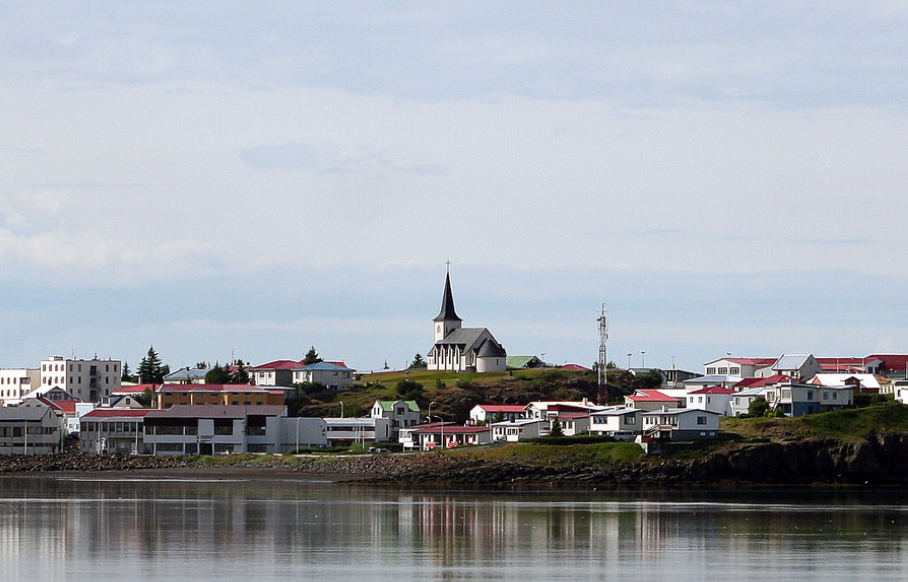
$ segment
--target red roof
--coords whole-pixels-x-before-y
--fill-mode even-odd
[[[263,393],[267,391],[260,387],[248,384],[166,384],[158,387],[157,393],[166,392],[256,392]]]
[[[635,402],[665,402],[667,401],[676,402],[681,399],[668,396],[656,390],[644,389],[640,389],[635,394],[625,397]]]
[[[741,389],[758,388],[763,387],[769,384],[783,383],[791,381],[791,377],[784,375],[778,374],[767,377],[752,377],[746,378],[735,384],[735,388]]]
[[[688,393],[692,395],[695,394],[703,394],[726,395],[730,395],[735,393],[735,391],[730,389],[724,388],[718,385],[716,386],[707,387],[694,391]]]
[[[905,370],[908,365],[908,355],[904,354],[891,354],[887,355],[870,355],[863,359],[866,360],[880,359],[883,363],[882,367],[889,370]]]
[[[415,430],[414,433],[458,433],[462,434],[469,433],[478,433],[490,431],[490,427],[486,426],[439,426],[437,427],[426,427]]]
[[[590,371],[590,368],[585,367],[577,364],[566,364],[560,367],[564,370],[581,371]]]
[[[80,402],[75,400],[58,401],[54,401],[39,397],[38,400],[50,406],[56,413],[67,414],[75,414],[76,408],[76,404]]]
[[[526,409],[526,405],[507,405],[485,404],[478,404],[479,407],[487,412],[495,413],[500,412],[504,413],[511,412],[524,412]]]
[[[250,371],[269,370],[291,370],[299,367],[303,365],[303,361],[285,360],[278,360],[250,368]]]
[[[143,417],[152,411],[152,409],[126,409],[104,408],[97,408],[82,416],[81,418],[99,418],[122,417]]]
[[[132,386],[122,386],[111,391],[112,395],[127,395],[144,393],[144,391],[148,389],[155,391],[158,385],[146,383],[147,384],[139,384]]]
[[[747,365],[762,366],[769,365],[775,362],[778,358],[732,358],[721,358],[719,359],[743,365]]]

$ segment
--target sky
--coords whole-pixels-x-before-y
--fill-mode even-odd
[[[662,1],[264,2],[72,2],[31,0],[0,2],[0,367],[35,367],[46,356],[118,358],[135,367],[151,345],[171,368],[238,358],[256,365],[277,359],[300,359],[309,347],[360,370],[402,367],[432,346],[432,320],[439,310],[448,260],[456,308],[466,327],[487,327],[512,355],[541,355],[550,363],[592,365],[599,353],[598,317],[604,305],[609,319],[608,359],[619,365],[677,367],[694,371],[724,354],[768,357],[790,352],[839,357],[908,352],[906,221],[908,217],[908,3],[895,1],[839,2]]]

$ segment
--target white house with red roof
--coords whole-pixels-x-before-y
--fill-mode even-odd
[[[715,375],[726,376],[730,376],[739,378],[750,377],[757,377],[773,375],[772,369],[773,363],[774,365],[778,358],[756,357],[734,357],[729,356],[717,359],[704,364],[704,376],[711,376]]]
[[[152,452],[150,447],[144,443],[144,419],[154,409],[102,408],[97,408],[82,415],[79,421],[79,438],[81,451],[85,453],[102,454],[147,454]]]
[[[652,389],[638,389],[633,394],[625,396],[625,407],[645,411],[657,410],[665,407],[671,408],[680,407],[686,403],[684,397],[670,396],[658,390]]]
[[[459,446],[466,446],[486,444],[491,444],[491,426],[449,426],[438,422],[439,426],[429,426],[418,428],[412,431],[413,438],[419,438],[420,449],[426,451],[437,448],[453,448]]]
[[[293,370],[298,368],[304,365],[304,361],[286,360],[276,360],[249,369],[251,383],[258,386],[291,386],[293,383]]]
[[[731,414],[731,410],[730,403],[735,393],[732,389],[724,388],[720,386],[713,386],[700,389],[687,394],[687,398],[686,407],[691,409],[706,410],[727,416]]]

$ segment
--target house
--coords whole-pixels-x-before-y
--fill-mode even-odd
[[[719,430],[719,419],[721,415],[713,411],[679,408],[664,408],[659,410],[647,411],[642,413],[644,434],[660,440],[683,441],[708,439],[717,437]]]
[[[803,381],[810,379],[822,371],[822,367],[813,355],[809,354],[784,354],[773,364],[772,369],[775,374],[780,374],[792,377],[796,380]]]
[[[120,360],[104,360],[96,358],[89,360],[53,356],[41,362],[40,366],[40,387],[58,387],[80,400],[97,402],[109,396],[112,391],[120,387],[122,370]]]
[[[513,442],[540,437],[544,432],[548,432],[548,422],[538,419],[515,419],[500,422],[496,422],[490,425],[492,430],[492,440],[496,442],[500,441]]]
[[[404,400],[390,401],[377,400],[373,405],[371,412],[371,417],[387,419],[390,423],[391,431],[391,440],[394,441],[398,440],[399,428],[418,425],[421,420],[419,406],[414,400]]]
[[[288,417],[286,406],[265,405],[257,406],[227,405],[176,405],[165,410],[151,410],[144,417],[146,446],[156,455],[255,453],[284,453],[301,448],[323,447],[327,444],[325,420],[318,418]]]
[[[420,448],[419,435],[414,433],[420,429],[427,428],[436,428],[442,426],[457,426],[454,422],[447,421],[441,422],[432,422],[400,428],[398,435],[398,441],[402,446],[404,450],[416,450]]]
[[[545,364],[539,357],[531,355],[526,355],[522,356],[506,356],[506,367],[509,369],[528,369],[541,368],[545,367]]]
[[[604,406],[595,405],[585,399],[580,401],[534,401],[526,405],[526,418],[549,419],[573,413],[588,413],[605,408]]]
[[[383,417],[339,418],[323,418],[326,424],[326,436],[328,446],[350,446],[357,443],[363,445],[368,442],[391,442],[394,437],[391,427],[391,419]]]
[[[569,412],[563,413],[551,418],[549,425],[551,427],[557,419],[561,428],[563,436],[574,436],[588,433],[590,424],[590,411],[585,412]]]
[[[434,344],[427,356],[427,370],[448,370],[458,372],[473,372],[482,373],[506,370],[507,353],[487,328],[462,328],[462,320],[456,313],[450,283],[450,275],[448,271],[442,301],[441,310],[434,320]]]
[[[742,358],[728,356],[724,358],[720,358],[704,364],[704,376],[730,376],[734,378],[755,377],[762,377],[773,375],[772,366],[776,363],[777,358],[756,357]]]
[[[658,410],[664,407],[681,407],[686,403],[686,399],[683,397],[670,396],[658,390],[650,389],[639,389],[634,392],[634,394],[625,396],[625,407],[632,408],[644,411]]]
[[[765,397],[768,403],[773,410],[781,409],[786,416],[794,417],[840,409],[852,405],[854,390],[853,386],[822,386],[791,381],[787,383],[769,386],[765,389]]]
[[[284,390],[270,390],[249,384],[160,384],[155,393],[155,404],[157,409],[164,409],[179,405],[260,406],[265,405],[281,406],[284,402]]]
[[[439,422],[440,426],[427,426],[413,430],[413,436],[418,437],[421,451],[432,450],[436,448],[451,448],[459,446],[491,444],[491,426],[449,426]]]
[[[736,391],[718,386],[712,386],[693,391],[687,394],[687,398],[686,407],[692,409],[707,410],[718,413],[721,415],[728,415],[730,408],[730,402]]]
[[[765,394],[766,388],[762,386],[757,387],[735,392],[731,400],[730,405],[729,415],[737,417],[749,413],[751,403],[757,398],[761,397],[765,398]]]
[[[693,378],[683,381],[684,389],[689,392],[710,386],[720,386],[724,388],[731,388],[743,380],[741,376],[723,375],[710,375]]]
[[[331,390],[343,390],[350,386],[353,382],[355,370],[347,367],[342,363],[326,362],[320,362],[312,364],[306,365],[292,369],[292,382],[295,384],[319,384]]]
[[[526,414],[526,405],[518,405],[506,404],[502,405],[492,404],[477,404],[470,410],[470,424],[489,423],[494,422],[511,421],[524,418]]]
[[[95,408],[98,404],[91,402],[83,402],[72,400],[48,400],[41,397],[34,398],[25,398],[19,406],[21,407],[28,407],[33,406],[38,407],[49,406],[56,415],[64,437],[68,435],[78,435],[79,429],[79,417],[89,411]]]
[[[144,419],[153,409],[134,409],[96,408],[83,415],[79,420],[79,436],[80,450],[85,453],[104,454],[149,454],[153,451],[145,444],[144,433]]]
[[[612,407],[591,414],[589,429],[591,434],[610,436],[620,440],[632,440],[637,433],[641,430],[640,417],[641,410],[628,407]]]
[[[27,394],[40,385],[40,369],[17,368],[15,369],[0,369],[0,407],[5,406],[18,405]]]
[[[293,383],[293,370],[305,365],[304,361],[284,360],[276,360],[249,369],[252,384],[259,386],[291,386]]]
[[[24,454],[28,455],[43,454],[50,454],[58,452],[62,436],[58,419],[53,410],[47,405],[41,406],[0,407],[0,454]]]
[[[856,392],[875,393],[880,393],[881,389],[881,384],[875,375],[871,374],[855,373],[818,373],[808,383],[823,386],[853,386]]]

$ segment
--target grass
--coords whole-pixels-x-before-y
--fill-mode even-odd
[[[723,429],[745,438],[790,438],[794,437],[811,438],[829,437],[847,441],[859,441],[877,433],[908,431],[908,406],[895,402],[870,406],[865,408],[841,410],[796,418],[774,418],[730,419],[724,420]]]

